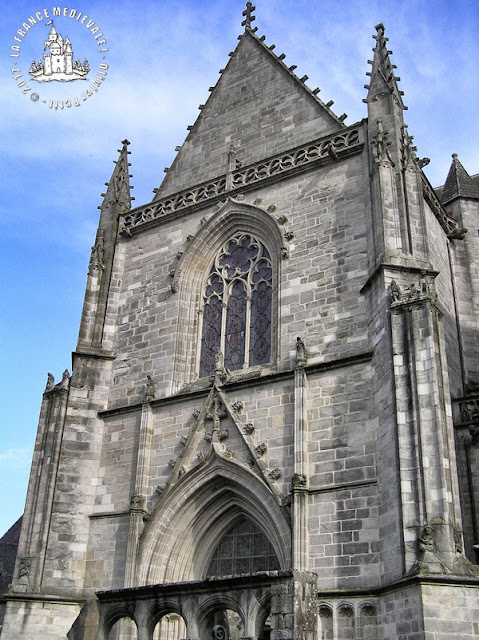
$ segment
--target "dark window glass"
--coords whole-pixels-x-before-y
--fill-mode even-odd
[[[244,519],[235,525],[224,537],[217,547],[209,566],[207,576],[232,575],[262,571],[280,570],[280,566],[277,557],[271,544],[264,534],[251,521]]]
[[[200,367],[200,376],[213,375],[215,367],[215,354],[219,351],[224,355],[224,366],[231,371],[249,366],[264,364],[270,362],[272,354],[272,267],[270,254],[262,243],[249,234],[237,233],[222,246],[215,259],[204,291]]]

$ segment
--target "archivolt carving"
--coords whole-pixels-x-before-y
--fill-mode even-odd
[[[179,486],[163,497],[146,525],[140,540],[137,559],[137,584],[155,584],[161,582],[176,582],[203,578],[217,544],[236,520],[247,516],[263,531],[273,545],[282,569],[290,568],[291,532],[278,503],[266,484],[245,469],[234,463],[212,455],[205,465],[187,475]]]

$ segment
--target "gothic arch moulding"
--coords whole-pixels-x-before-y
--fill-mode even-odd
[[[278,288],[283,240],[281,231],[275,218],[261,208],[228,198],[216,214],[207,221],[190,241],[178,265],[172,289],[178,294],[178,319],[175,354],[173,388],[174,392],[196,379],[199,371],[199,316],[204,288],[217,253],[226,242],[236,234],[250,234],[259,240],[266,248],[271,258],[272,274],[272,299],[271,303],[272,315],[271,364],[276,365],[278,354]]]
[[[277,556],[281,569],[288,569],[291,565],[291,531],[282,509],[267,485],[250,471],[233,462],[212,454],[196,469],[185,476],[161,501],[148,521],[140,539],[137,560],[136,584],[154,584],[162,582],[178,582],[204,579],[212,556],[218,544],[230,528],[241,519],[248,518],[261,530],[271,543]]]

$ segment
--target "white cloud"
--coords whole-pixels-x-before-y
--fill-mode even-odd
[[[0,469],[5,470],[9,469],[26,470],[30,468],[32,453],[30,448],[11,448],[0,453]]]

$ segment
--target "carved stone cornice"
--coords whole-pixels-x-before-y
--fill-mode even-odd
[[[190,209],[202,204],[214,202],[226,194],[233,195],[265,180],[274,179],[308,169],[315,165],[320,165],[338,161],[343,158],[360,152],[364,145],[362,127],[357,125],[334,133],[302,146],[234,171],[232,175],[232,188],[228,191],[226,174],[191,188],[144,205],[123,215],[121,219],[120,233],[127,236],[162,219]]]
[[[391,311],[401,311],[404,307],[409,308],[412,303],[429,303],[435,307],[437,298],[433,287],[426,281],[425,272],[422,272],[421,277],[418,283],[412,282],[406,287],[401,289],[393,279],[390,286],[391,302]],[[437,310],[439,314],[441,312]]]
[[[448,237],[456,239],[463,239],[467,229],[462,228],[456,220],[448,215],[445,209],[439,200],[433,188],[425,176],[421,171],[421,176],[423,192],[424,197]]]

